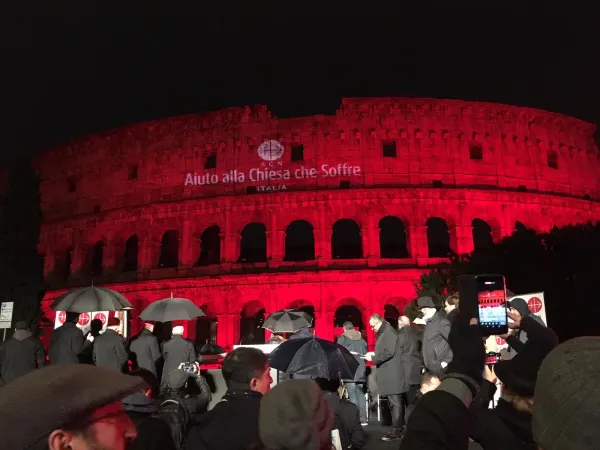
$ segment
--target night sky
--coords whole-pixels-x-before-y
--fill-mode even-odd
[[[3,73],[0,101],[2,148],[0,163],[85,134],[151,119],[255,103],[267,104],[277,117],[334,112],[343,96],[417,96],[491,101],[542,108],[600,123],[600,11],[597,2],[575,3],[559,2],[561,7],[534,7],[532,2],[519,2],[519,8],[457,8],[458,2],[449,2],[453,7],[396,11],[372,11],[347,7],[343,10],[303,10],[263,9],[248,1],[243,9],[228,1],[222,10],[155,9],[152,2],[128,3],[130,11],[109,9],[114,5],[88,0],[65,11],[55,2],[39,2],[37,9],[20,1],[17,8],[5,2],[0,7],[0,48]]]

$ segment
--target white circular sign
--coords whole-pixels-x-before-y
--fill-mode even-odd
[[[260,158],[266,161],[274,161],[279,159],[283,156],[284,150],[283,145],[279,142],[275,140],[269,140],[260,144],[258,148],[258,154]]]

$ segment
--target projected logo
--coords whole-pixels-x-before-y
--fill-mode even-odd
[[[260,158],[265,161],[275,161],[279,159],[283,156],[284,152],[284,148],[282,144],[275,140],[269,140],[260,144],[258,148],[257,152]]]

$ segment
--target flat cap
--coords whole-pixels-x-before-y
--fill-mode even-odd
[[[147,385],[141,378],[99,368],[95,366],[82,364],[80,365],[56,365],[33,371],[17,379],[0,389],[0,434],[2,441],[1,446],[3,450],[23,450],[35,444],[55,430],[70,423],[97,408],[119,400]]]

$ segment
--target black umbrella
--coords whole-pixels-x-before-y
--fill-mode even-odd
[[[303,328],[311,326],[312,318],[306,312],[290,309],[285,309],[272,313],[264,322],[261,328],[265,328],[275,333],[293,333]]]
[[[269,366],[289,374],[306,375],[316,378],[339,379],[354,379],[354,375],[359,366],[359,364],[353,355],[344,347],[336,343],[314,337],[289,340],[279,345],[269,356]]]
[[[205,343],[205,344],[201,346],[198,352],[200,355],[220,355],[227,352],[223,349],[223,348],[215,344],[209,343]]]
[[[201,309],[188,299],[170,297],[152,303],[140,314],[139,318],[145,321],[164,322],[168,322],[180,320],[192,320],[195,318],[206,315]]]
[[[84,313],[98,311],[115,311],[129,309],[133,309],[133,307],[125,297],[116,291],[106,288],[92,286],[74,290],[60,296],[51,304],[51,309],[55,311],[63,311],[79,313]]]

